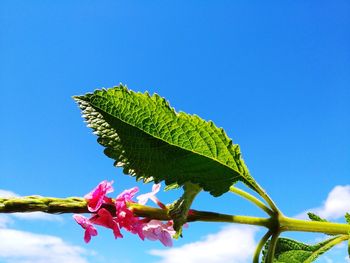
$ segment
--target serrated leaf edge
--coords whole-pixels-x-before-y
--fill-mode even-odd
[[[228,140],[228,147],[235,147],[233,148],[228,148],[228,150],[232,155],[237,165],[237,168],[241,168],[242,171],[234,169],[235,168],[231,167],[217,159],[202,154],[169,142],[155,135],[149,133],[113,115],[112,115],[99,107],[95,105],[92,105],[90,100],[84,99],[88,96],[97,96],[104,99],[105,98],[95,93],[98,91],[108,92],[108,89],[104,88],[100,89],[95,89],[95,91],[91,93],[91,92],[81,96],[73,96],[73,98],[78,104],[80,106],[80,101],[87,103],[99,113],[103,112],[114,118],[116,118],[120,121],[135,128],[144,133],[174,147],[181,148],[181,149],[201,156],[212,160],[232,170],[241,175],[247,185],[253,188],[253,190],[257,190],[256,183],[254,179],[250,174],[241,156],[240,148],[238,144],[233,144],[233,141],[226,134],[222,127],[218,128],[211,120],[206,121],[198,116],[189,114],[182,112],[177,113],[174,108],[170,106],[169,102],[164,98],[155,93],[151,96],[147,91],[144,93],[139,92],[135,92],[129,89],[121,84],[112,88],[119,88],[128,93],[143,95],[145,95],[152,98],[154,95],[156,99],[161,99],[163,103],[176,117],[180,117],[180,115],[184,115],[190,117],[194,117],[214,127],[218,130],[220,130],[221,134]],[[232,151],[236,153],[233,155]]]

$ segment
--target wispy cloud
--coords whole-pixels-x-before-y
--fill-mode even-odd
[[[86,263],[88,262],[84,255],[87,255],[87,251],[80,247],[69,244],[59,237],[49,235],[45,235],[24,231],[9,228],[10,225],[14,224],[16,219],[29,220],[63,221],[62,217],[55,215],[51,215],[39,212],[35,212],[33,213],[16,213],[4,215],[0,215],[0,240],[2,240],[0,248],[0,262],[7,263],[60,263],[64,262],[71,263]],[[0,197],[9,197],[20,196],[14,192],[0,189]]]
[[[64,262],[71,263],[85,263],[89,262],[82,256],[87,253],[83,248],[68,244],[58,237],[47,235],[36,234],[29,232],[22,231],[11,229],[0,229],[0,240],[7,241],[1,243],[0,250],[0,256],[1,262],[8,263],[60,263]]]
[[[177,248],[173,248],[165,250],[151,250],[150,254],[161,257],[160,263],[175,263],[179,262],[186,263],[194,263],[198,262],[215,263],[228,262],[237,263],[250,262],[256,245],[254,237],[258,228],[246,226],[234,226],[229,226],[224,228],[216,234],[207,235],[203,240],[187,244]]]
[[[180,247],[163,250],[151,250],[150,254],[161,258],[159,263],[174,263],[178,262],[189,263],[203,262],[212,263],[226,262],[227,261],[235,263],[251,262],[252,255],[256,245],[255,236],[257,232],[257,228],[245,226],[239,226],[238,225],[226,227],[217,233],[206,236],[202,240],[184,245]],[[332,220],[342,218],[346,212],[350,212],[350,185],[338,186],[334,187],[328,195],[326,199],[320,207],[312,208],[296,216],[299,218],[307,218],[306,212],[312,212],[324,218]],[[327,260],[326,256],[323,260]]]
[[[17,194],[11,191],[0,189],[0,197],[1,197],[5,198],[18,196]]]
[[[296,217],[301,218],[307,218],[307,212],[311,212],[316,214],[323,218],[331,220],[335,220],[344,217],[345,213],[350,211],[350,185],[345,185],[343,186],[339,185],[334,187],[328,195],[322,206],[310,209],[296,216]]]
[[[13,220],[9,217],[11,216],[5,215],[0,215],[0,229],[2,228],[6,228],[7,226],[13,222]]]
[[[29,213],[16,213],[10,214],[14,217],[24,220],[39,220],[48,221],[59,222],[63,221],[63,218],[61,216],[57,215],[49,214],[41,212],[33,212]]]

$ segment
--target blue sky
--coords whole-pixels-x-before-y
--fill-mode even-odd
[[[112,166],[113,161],[104,156],[91,131],[85,127],[78,108],[71,97],[103,87],[111,87],[121,82],[133,90],[155,92],[167,98],[176,110],[194,113],[224,128],[230,137],[240,145],[246,162],[252,174],[268,192],[285,214],[292,216],[312,208],[318,208],[324,215],[337,220],[336,212],[326,206],[327,197],[339,200],[350,195],[349,181],[350,171],[350,74],[350,3],[345,1],[219,1],[30,1],[2,0],[0,11],[0,62],[1,112],[0,189],[23,195],[37,194],[56,197],[81,196],[90,191],[101,179],[114,180],[116,192],[138,185],[142,192],[150,191],[151,185],[142,186]],[[114,240],[110,232],[100,229],[100,235],[87,245],[83,243],[82,231],[69,216],[47,217],[39,215],[35,218],[1,217],[3,236],[36,238],[58,246],[63,254],[76,256],[74,262],[123,262],[171,262],[168,256],[158,257],[148,251],[164,249],[160,243],[140,241],[126,233],[124,240]],[[223,224],[194,223],[185,231],[183,239],[175,242],[174,257],[184,253],[181,249],[207,240],[208,233],[220,238],[222,233],[241,233],[245,228],[228,228]],[[202,192],[194,204],[194,208],[250,215],[262,215],[256,208],[229,194],[216,199]],[[8,251],[15,250],[10,246],[0,251],[0,262],[41,262],[26,254],[17,258]],[[255,243],[261,233],[247,228],[246,243]],[[163,202],[172,202],[181,192],[159,194]],[[336,252],[330,259],[342,262],[345,253]],[[245,258],[237,259],[229,262],[250,262]],[[305,240],[316,240],[310,234]]]

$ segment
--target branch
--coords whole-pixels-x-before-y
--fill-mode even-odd
[[[37,211],[54,214],[69,213],[89,213],[87,206],[87,203],[84,198],[76,197],[63,198],[45,197],[35,195],[35,196],[16,197],[6,198],[0,198],[0,213],[30,212],[37,212]]]
[[[87,208],[87,203],[84,198],[77,197],[61,198],[57,198],[37,196],[28,196],[24,197],[0,198],[0,213],[29,212],[35,212],[37,211],[54,214],[69,213],[91,213]],[[191,210],[187,218],[187,222],[201,221],[210,222],[224,222],[246,224],[263,226],[269,228],[271,224],[270,219],[255,217],[230,215],[203,211]],[[135,216],[144,217],[161,220],[171,220],[167,210],[142,205],[135,203],[128,203],[129,207],[133,212]],[[102,207],[110,211],[112,214],[115,213],[115,209],[114,205],[108,205],[104,204]]]
[[[246,199],[254,204],[260,208],[264,211],[271,216],[275,215],[274,214],[274,211],[273,211],[269,208],[262,202],[259,199],[245,191],[234,186],[231,186],[230,188],[230,192],[234,193]]]
[[[271,229],[277,226],[281,232],[288,231],[318,232],[320,233],[349,235],[350,230],[350,225],[348,224],[325,222],[317,222],[290,218],[282,216],[276,217],[264,218],[248,216],[222,214],[213,212],[199,211],[191,209],[187,217],[187,222],[201,221],[206,222],[220,222],[235,223],[262,226]],[[73,213],[91,213],[87,207],[87,203],[84,198],[79,197],[59,198],[36,196],[0,198],[0,213],[31,212],[39,211],[52,214]],[[142,205],[135,203],[128,203],[128,205],[135,215],[141,217],[146,217],[150,219],[167,220],[171,220],[167,210]],[[108,210],[113,214],[116,212],[114,205],[108,205],[104,204],[102,207]]]

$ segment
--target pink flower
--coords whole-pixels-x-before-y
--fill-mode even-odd
[[[112,229],[114,234],[115,238],[121,238],[123,237],[121,233],[118,225],[116,219],[113,218],[109,211],[104,208],[101,208],[98,212],[98,214],[94,216],[90,219],[90,222],[99,225],[104,226],[104,227]]]
[[[91,192],[84,196],[88,203],[88,210],[91,212],[95,212],[101,207],[103,203],[112,203],[111,198],[106,197],[106,194],[113,192],[113,188],[112,185],[113,181],[109,182],[105,180],[104,180],[94,189]]]
[[[90,241],[92,236],[97,236],[97,231],[93,224],[100,225],[104,227],[112,229],[115,238],[123,238],[120,229],[123,228],[134,234],[138,234],[141,239],[159,240],[166,246],[172,246],[172,237],[175,233],[173,226],[173,222],[163,223],[157,220],[151,220],[146,218],[142,219],[134,215],[133,211],[127,206],[131,203],[136,203],[133,199],[138,191],[137,187],[125,190],[116,197],[115,201],[105,195],[113,191],[112,182],[102,181],[98,186],[85,196],[88,206],[89,211],[94,213],[90,219],[77,214],[73,216],[77,223],[85,230],[84,239],[87,244]],[[152,192],[138,196],[139,203],[143,205],[150,199],[164,209],[165,205],[161,203],[155,195],[160,191],[160,184],[155,184],[152,188]],[[115,215],[112,215],[111,212],[102,206],[104,204],[113,204],[115,207]]]
[[[135,203],[132,199],[138,191],[138,187],[135,187],[124,191],[115,199],[116,215],[117,221],[120,227],[120,228],[124,228],[128,231],[139,235],[139,236],[143,241],[144,237],[142,231],[143,221],[137,217],[135,217],[132,211],[127,207],[127,203]]]
[[[95,236],[97,235],[97,231],[90,221],[85,217],[81,215],[77,214],[76,214],[72,216],[78,224],[84,229],[85,229],[84,240],[87,244],[91,239],[91,236]]]
[[[127,202],[131,202],[134,203],[134,201],[132,199],[139,190],[138,187],[133,187],[133,188],[125,190],[120,194],[119,194],[115,200],[115,204],[117,211],[120,210],[124,209],[127,205],[126,204]]]
[[[138,235],[143,241],[145,237],[144,237],[143,230],[142,230],[144,222],[139,218],[134,216],[132,212],[129,209],[129,212],[126,212],[126,211],[119,214],[119,216],[117,216],[119,225],[121,228],[125,228],[128,231],[134,234],[138,234]]]
[[[165,209],[165,205],[162,203],[160,201],[155,195],[159,192],[161,185],[162,184],[154,184],[152,187],[152,192],[140,195],[137,198],[139,204],[144,205],[147,203],[148,199],[150,199],[160,207],[163,209]]]
[[[173,228],[173,224],[170,220],[169,222],[165,224],[158,220],[151,220],[151,221],[143,226],[143,233],[146,238],[150,240],[159,240],[164,246],[171,247],[173,243],[172,242],[172,237],[176,232]]]

